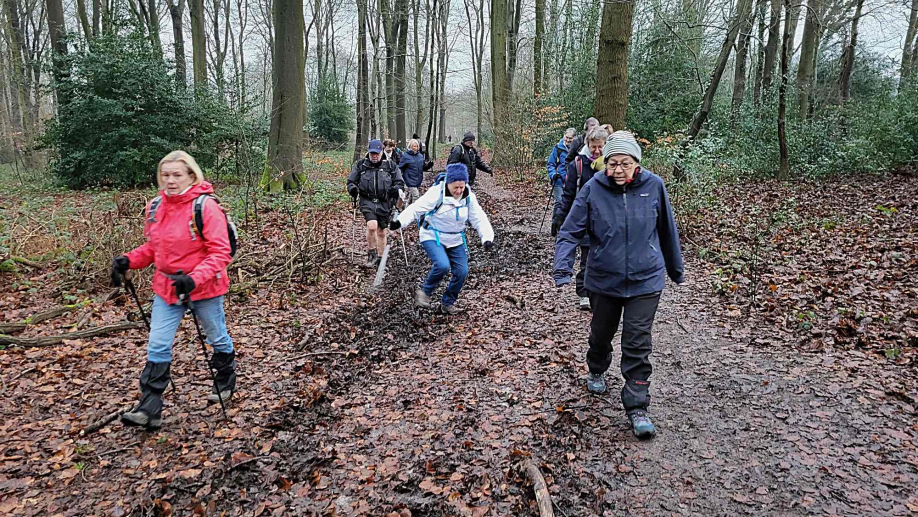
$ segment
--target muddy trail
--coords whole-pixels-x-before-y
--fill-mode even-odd
[[[368,294],[373,273],[349,261],[346,248],[319,286],[288,292],[254,294],[229,298],[226,317],[239,354],[240,388],[224,423],[217,407],[202,403],[207,389],[187,321],[177,341],[173,370],[178,390],[166,393],[165,428],[156,434],[112,424],[85,438],[75,434],[89,423],[134,399],[145,334],[139,332],[51,349],[20,350],[0,356],[4,368],[21,374],[7,375],[0,433],[13,439],[0,450],[0,508],[11,514],[192,515],[538,515],[530,479],[519,469],[523,460],[535,460],[546,480],[556,515],[713,515],[762,514],[905,515],[918,511],[918,433],[914,398],[888,386],[906,371],[885,366],[865,351],[766,346],[768,327],[750,319],[751,339],[730,338],[712,295],[691,248],[687,249],[686,283],[665,290],[655,324],[651,409],[659,433],[653,441],[638,442],[630,432],[619,399],[618,344],[606,396],[589,395],[584,386],[589,314],[576,310],[573,288],[555,289],[549,275],[554,240],[539,229],[545,198],[513,184],[502,187],[486,176],[476,190],[497,232],[495,251],[487,254],[470,231],[470,275],[460,298],[461,315],[450,317],[412,307],[414,290],[429,266],[413,228],[406,230],[408,266],[398,241],[393,241],[384,288]],[[329,239],[346,246],[352,230],[347,221],[331,231]],[[131,301],[120,299],[122,313]]]

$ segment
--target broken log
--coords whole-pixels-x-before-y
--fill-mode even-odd
[[[58,335],[46,336],[30,338],[24,337],[21,338],[7,335],[0,334],[0,345],[10,345],[22,347],[37,347],[48,346],[62,343],[65,340],[74,340],[83,338],[96,337],[122,331],[143,328],[146,326],[141,322],[122,322],[120,323],[98,327],[94,327],[79,331]]]
[[[117,419],[122,414],[129,411],[134,407],[131,405],[108,414],[101,419],[87,426],[80,431],[79,436],[85,436],[97,431]]]
[[[524,461],[523,466],[524,471],[532,482],[540,517],[554,517],[553,508],[550,496],[546,482],[539,469],[537,463],[530,458]]]

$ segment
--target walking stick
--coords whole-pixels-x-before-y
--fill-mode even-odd
[[[403,228],[399,227],[399,231],[402,245],[404,258],[405,258],[406,266],[407,268],[409,265],[407,255],[406,248],[403,231]],[[393,220],[397,219],[399,212],[396,210],[394,210],[392,216]]]
[[[541,234],[542,229],[544,225],[546,215],[549,207],[553,198],[553,189],[550,189],[549,192],[548,199],[544,210],[543,211],[543,215],[539,230],[539,234]]]
[[[228,420],[225,405],[220,391],[216,381],[215,372],[207,353],[205,339],[202,333],[194,308],[193,302],[188,294],[183,294],[178,297],[188,311],[191,312],[195,328],[202,347],[203,354],[212,378],[214,389],[217,394],[225,420]],[[176,273],[180,275],[184,274],[181,269]]]
[[[354,247],[356,244],[356,220],[357,206],[357,202],[356,197],[353,201],[352,230],[352,236],[349,262],[353,262]]]
[[[149,332],[151,328],[149,320],[144,310],[132,280],[126,274],[122,274],[122,277],[126,286],[131,294],[136,303],[141,314],[147,330]],[[177,391],[174,381],[170,376],[170,381],[173,391]]]

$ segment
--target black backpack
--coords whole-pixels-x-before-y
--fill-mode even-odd
[[[203,238],[204,223],[203,222],[203,206],[205,201],[209,198],[214,200],[222,209],[222,205],[217,197],[210,194],[201,194],[193,201],[193,209],[195,226],[199,235]],[[233,258],[237,251],[237,246],[238,238],[237,229],[230,215],[224,210],[227,223],[227,231],[231,250],[230,254]],[[147,222],[152,223],[156,222],[155,214],[162,202],[162,196],[157,196],[151,201],[149,210]]]

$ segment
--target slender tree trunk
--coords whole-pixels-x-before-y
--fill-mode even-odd
[[[193,78],[195,89],[206,88],[207,84],[206,47],[205,17],[204,14],[204,0],[190,0],[190,15],[192,39],[193,63]]]
[[[185,0],[180,0],[176,3],[172,0],[168,0],[168,6],[172,23],[174,46],[174,55],[176,71],[175,78],[178,90],[184,90],[187,84],[187,76],[185,56],[184,34],[183,27],[183,15],[185,4]]]
[[[508,105],[510,92],[507,69],[507,43],[508,39],[507,22],[507,0],[492,1],[490,17],[491,34],[490,39],[492,91],[492,127],[498,139],[504,136],[504,127],[507,122]],[[503,157],[503,146],[495,145],[495,161],[500,162]]]
[[[414,0],[414,39],[415,83],[416,105],[416,117],[414,129],[414,134],[420,134],[423,121],[423,71],[427,56],[427,43],[429,36],[430,21],[427,21],[425,29],[425,43],[423,56],[422,57],[419,37],[419,22],[420,0]],[[426,0],[424,5],[428,5]]]
[[[386,67],[385,71],[386,113],[386,137],[392,137],[396,131],[395,80],[396,70],[395,72],[396,24],[392,10],[391,0],[378,0],[379,8],[383,26],[383,31],[385,46],[385,61]]]
[[[807,116],[810,106],[819,39],[821,20],[823,13],[822,0],[808,0],[806,14],[801,51],[796,80],[798,116],[803,120]]]
[[[438,65],[439,59],[433,50],[440,40],[439,21],[438,1],[434,0],[433,10],[432,11],[435,15],[434,21],[429,21],[429,23],[433,23],[435,28],[432,32],[431,44],[429,57],[430,61],[430,74],[429,78],[430,94],[428,124],[426,140],[426,146],[431,157],[436,155],[436,145],[437,141],[436,130],[437,103],[439,84],[438,78],[439,74]]]
[[[440,26],[439,51],[439,85],[437,98],[439,110],[439,119],[438,142],[443,143],[447,142],[446,129],[446,107],[445,98],[446,76],[448,69],[448,62],[449,58],[448,51],[448,39],[447,34],[448,26],[449,8],[450,4],[449,0],[441,0],[441,10],[438,18]]]
[[[782,7],[782,0],[771,0],[771,15],[768,33],[768,41],[765,49],[764,66],[762,77],[762,89],[763,93],[767,93],[771,86],[773,79],[773,74],[777,55],[779,38],[781,38],[780,27],[780,22]]]
[[[219,96],[221,100],[225,100],[225,77],[224,73],[225,47],[226,41],[221,42],[220,26],[221,0],[213,0],[212,4],[213,8],[212,17],[212,26],[214,46],[213,52],[214,56],[214,63],[215,80]]]
[[[850,99],[850,88],[858,37],[858,26],[862,11],[864,0],[858,0],[854,17],[852,21],[850,39],[842,54],[841,61],[841,69],[837,83],[838,98],[839,102],[844,103]]]
[[[758,25],[757,44],[756,65],[754,71],[754,83],[753,100],[754,106],[758,107],[761,101],[762,87],[764,69],[765,51],[766,9],[768,0],[762,0],[758,5]]]
[[[11,87],[15,92],[19,114],[21,118],[21,128],[26,146],[29,146],[33,132],[31,107],[29,89],[30,80],[28,74],[28,64],[24,61],[27,57],[19,16],[19,5],[18,0],[4,0],[4,6],[6,10],[7,28],[7,34],[11,35],[9,40],[11,67],[11,73],[10,77],[12,81]]]
[[[780,179],[790,179],[789,153],[786,132],[786,94],[788,78],[790,54],[791,54],[790,47],[793,43],[791,39],[791,32],[793,28],[790,22],[791,18],[794,14],[790,4],[790,0],[783,0],[787,17],[785,21],[785,28],[782,40],[781,55],[781,78],[779,86],[778,126],[779,152],[780,157],[779,172]]]
[[[56,82],[59,84],[69,75],[69,70],[65,64],[63,59],[66,55],[68,51],[66,41],[66,30],[63,6],[61,0],[46,0],[49,33],[53,55],[52,67]],[[69,100],[64,92],[59,89],[54,89],[59,105],[65,105]]]
[[[100,26],[102,10],[102,4],[101,0],[92,0],[93,9],[92,18],[92,35],[94,38],[99,36],[100,32]]]
[[[900,69],[900,85],[907,82],[912,73],[912,68],[915,64],[913,54],[918,46],[918,41],[916,41],[916,35],[918,35],[918,0],[912,0],[911,9],[908,26],[906,34],[903,52]]]
[[[275,192],[281,189],[289,189],[297,187],[300,183],[303,170],[302,158],[303,134],[303,97],[305,76],[304,49],[304,25],[302,0],[274,0],[275,55],[273,61],[276,72],[276,81],[274,85],[268,155],[270,166],[270,191]]]
[[[367,134],[368,118],[367,108],[368,104],[368,78],[369,72],[366,36],[367,0],[357,0],[358,20],[358,60],[359,66],[357,80],[357,102],[355,147],[352,161],[358,160],[369,139]]]
[[[533,87],[534,95],[539,96],[542,90],[543,47],[543,37],[545,29],[545,0],[536,0],[535,5],[535,27],[533,64],[534,70],[534,85]]]
[[[409,6],[408,0],[396,0],[397,44],[396,67],[396,95],[395,99],[396,109],[396,124],[395,137],[401,146],[407,143],[406,113],[407,107],[406,97],[407,93],[406,63],[407,59],[407,45],[409,26],[408,14]]]
[[[741,111],[746,89],[746,73],[747,55],[751,33],[753,29],[753,18],[752,1],[744,3],[740,2],[738,13],[739,32],[734,63],[734,81],[731,111],[731,128],[735,128]],[[741,11],[743,7],[747,11]]]
[[[85,38],[87,42],[92,40],[94,35],[92,27],[90,24],[87,13],[85,0],[77,0],[77,15]]]
[[[617,128],[624,128],[628,107],[628,68],[629,50],[635,4],[633,0],[624,1],[606,2],[603,8],[599,42],[599,49],[597,62],[595,114],[604,123],[608,123]]]
[[[739,21],[744,19],[751,8],[751,0],[740,0],[734,19],[730,22],[728,31],[715,63],[715,68],[712,74],[710,82],[705,92],[700,109],[692,119],[687,135],[691,140],[697,137],[713,105],[714,98],[731,53],[737,35],[742,25]]]
[[[508,47],[507,51],[508,59],[507,69],[508,85],[508,92],[512,92],[518,58],[519,40],[519,30],[521,18],[521,11],[522,9],[521,0],[507,0],[509,10],[512,5],[513,9],[509,11],[508,16],[510,25],[508,29]]]

